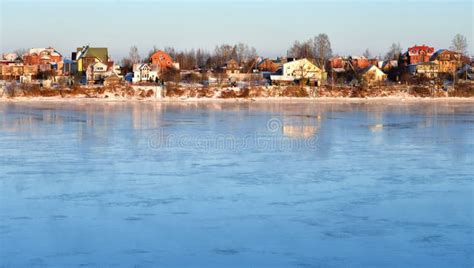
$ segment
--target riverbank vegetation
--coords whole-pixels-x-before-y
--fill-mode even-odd
[[[205,86],[198,84],[185,85],[170,82],[163,86],[118,84],[105,86],[80,86],[53,88],[45,88],[35,84],[10,84],[3,87],[3,91],[0,91],[0,98],[14,98],[56,97],[63,98],[101,98],[134,99],[181,98],[211,98],[218,99],[247,98],[285,97],[304,98],[319,98],[323,97],[344,98],[397,97],[420,97],[425,98],[448,97],[457,97],[470,98],[474,97],[474,82],[460,82],[453,86],[447,87],[439,85],[424,84],[414,85],[388,85],[333,86],[329,85],[317,87],[294,85],[270,86],[248,86],[238,87],[229,85],[221,86]]]

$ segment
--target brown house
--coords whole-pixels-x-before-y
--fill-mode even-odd
[[[439,73],[449,73],[451,74],[455,72],[458,68],[462,67],[463,63],[463,59],[462,54],[457,52],[443,49],[436,51],[432,56],[431,55],[430,61],[432,61],[438,65],[439,66],[438,71],[439,69]]]
[[[265,59],[257,65],[257,69],[261,72],[270,72],[274,73],[275,72],[280,68],[281,68],[281,65],[277,63],[270,59]]]
[[[14,64],[10,64],[8,65],[2,65],[1,68],[1,74],[3,79],[19,79],[22,75],[29,76],[36,76],[38,73],[38,65],[32,65]]]
[[[228,61],[222,68],[226,74],[240,74],[241,70],[241,68],[236,60],[232,59]]]

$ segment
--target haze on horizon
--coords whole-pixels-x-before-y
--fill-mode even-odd
[[[367,1],[291,1],[287,0],[271,1],[234,0],[230,1],[199,1],[195,0],[159,1],[104,0],[100,1],[65,1],[1,0],[1,44],[0,53],[7,53],[19,48],[43,47],[52,46],[68,58],[77,47],[87,44],[93,46],[108,47],[111,57],[118,61],[128,54],[129,48],[133,45],[137,46],[142,57],[155,46],[159,48],[170,46],[179,50],[202,48],[212,52],[216,45],[225,43],[232,44],[242,42],[256,48],[259,55],[266,57],[284,56],[295,40],[304,41],[320,33],[327,33],[330,38],[334,54],[343,55],[361,55],[367,47],[376,56],[385,54],[392,43],[400,43],[403,49],[416,44],[425,44],[433,46],[437,49],[450,47],[452,39],[457,32],[467,37],[469,54],[473,55],[473,17],[474,9],[472,1]]]

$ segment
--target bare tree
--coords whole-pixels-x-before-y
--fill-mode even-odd
[[[158,51],[158,48],[154,45],[153,47],[148,53],[147,59],[144,59],[142,60],[149,62],[153,54]]]
[[[317,67],[321,68],[324,72],[326,63],[332,55],[332,50],[330,41],[328,35],[324,33],[322,33],[315,37],[313,41],[313,45],[315,60],[316,58],[316,64],[319,66]]]
[[[196,63],[199,68],[207,67],[205,66],[208,64],[206,64],[210,57],[211,57],[210,54],[202,49],[197,49],[195,56],[196,60]]]
[[[368,48],[364,51],[363,55],[365,58],[370,59],[372,56]]]
[[[400,43],[392,43],[391,48],[390,46],[389,50],[385,56],[385,60],[398,60],[398,59],[401,54],[402,49],[400,45]]]
[[[132,46],[130,49],[129,54],[129,58],[132,64],[135,64],[140,62],[140,56],[138,50],[139,49],[135,46]]]
[[[175,59],[177,55],[177,54],[176,50],[172,47],[165,47],[164,50],[164,52],[171,56],[171,58]]]
[[[28,53],[28,49],[23,48],[19,48],[13,51],[13,54],[14,52],[17,56],[17,60],[18,59],[22,61],[23,59],[23,55],[27,53]]]
[[[466,37],[461,34],[456,34],[453,39],[452,42],[452,44],[450,48],[455,51],[464,55],[467,55],[467,48],[468,46]]]
[[[125,73],[127,73],[133,71],[133,65],[130,59],[125,57],[121,61],[121,66],[123,69]]]
[[[216,47],[214,51],[214,55],[212,57],[212,67],[217,68],[221,67],[222,66],[228,61],[231,59],[235,59],[237,55],[237,50],[236,46],[232,46],[228,44],[222,44],[224,45],[216,46]]]
[[[236,59],[239,63],[240,64],[244,64],[253,59],[257,57],[257,53],[255,48],[253,47],[251,47],[246,44],[242,43],[239,43],[233,47],[236,53]]]
[[[310,59],[314,58],[313,49],[313,45],[310,39],[307,41],[302,42],[298,41],[295,41],[288,51],[287,54],[288,57],[297,58],[310,58]]]

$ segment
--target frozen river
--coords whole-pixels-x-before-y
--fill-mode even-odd
[[[60,103],[0,103],[0,267],[473,267],[474,260],[474,105],[459,103],[377,104],[231,103],[100,103],[82,104]]]

